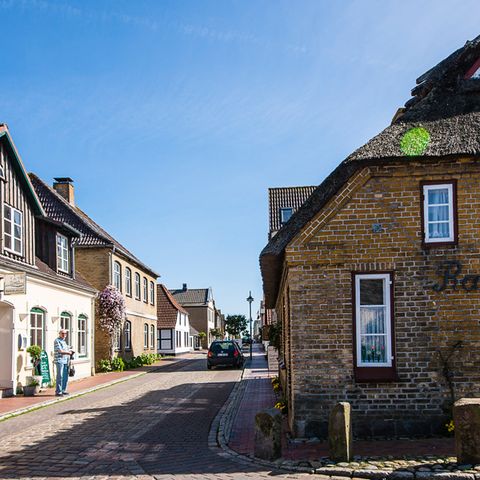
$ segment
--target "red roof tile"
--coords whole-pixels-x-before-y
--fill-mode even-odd
[[[157,316],[158,320],[157,323],[159,328],[175,328],[177,320],[177,313],[180,312],[188,315],[188,312],[175,300],[166,287],[162,284],[157,284]]]

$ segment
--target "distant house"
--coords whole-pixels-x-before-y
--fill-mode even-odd
[[[269,234],[268,238],[271,239],[289,220],[292,216],[308,198],[316,188],[315,186],[299,186],[297,187],[287,187],[269,188]]]
[[[108,285],[113,285],[123,294],[126,306],[126,317],[122,331],[117,332],[115,343],[116,355],[129,358],[145,353],[155,353],[157,349],[156,281],[158,274],[146,265],[82,211],[75,203],[73,180],[67,177],[56,178],[52,188],[35,175],[30,173],[30,179],[44,209],[53,221],[68,224],[79,234],[75,241],[75,267],[91,286],[101,291]],[[97,320],[95,327],[95,357],[97,362],[110,356],[109,339]]]
[[[194,348],[194,335],[191,334],[191,330],[188,313],[173,297],[167,288],[162,284],[157,284],[157,306],[158,344],[157,349],[159,353],[166,354],[173,354],[184,353],[190,351]]]
[[[189,289],[184,283],[182,289],[170,290],[170,292],[177,302],[189,312],[190,323],[199,333],[204,332],[207,337],[202,341],[202,345],[205,349],[214,339],[210,331],[215,327],[215,304],[211,288]]]
[[[340,163],[263,250],[260,257],[266,308],[274,308],[282,325],[281,353],[286,369],[284,386],[288,403],[288,421],[293,434],[300,437],[326,437],[329,414],[338,401],[349,401],[352,406],[354,435],[387,437],[444,433],[453,402],[461,397],[480,397],[480,334],[479,321],[480,287],[480,35],[418,78],[411,98],[383,131]]]

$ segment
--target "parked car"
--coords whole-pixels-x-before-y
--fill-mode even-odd
[[[222,341],[218,340],[212,342],[208,350],[207,357],[207,368],[210,369],[215,366],[232,366],[236,368],[242,368],[244,364],[244,357],[241,350],[236,342],[232,340],[228,341],[226,340]]]

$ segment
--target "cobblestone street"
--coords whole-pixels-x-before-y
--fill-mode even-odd
[[[240,371],[231,369],[207,371],[204,356],[200,355],[196,358],[182,361],[147,374],[98,391],[19,416],[0,423],[1,448],[0,455],[0,478],[153,478],[187,478],[191,479],[232,478],[264,478],[274,475],[281,478],[301,478],[307,475],[272,472],[255,466],[238,463],[219,450],[208,448],[208,436],[211,423],[240,377]]]

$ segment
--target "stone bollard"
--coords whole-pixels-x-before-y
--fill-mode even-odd
[[[457,463],[462,464],[480,464],[480,398],[464,398],[455,402],[453,411],[455,430],[455,444],[457,459]]]
[[[259,458],[267,460],[274,460],[281,457],[281,443],[282,421],[282,415],[279,409],[271,408],[262,411],[255,415],[255,421],[254,455]]]
[[[351,414],[351,408],[349,402],[340,402],[335,405],[329,416],[328,437],[330,456],[331,459],[337,462],[350,462],[352,458],[352,437]]]

